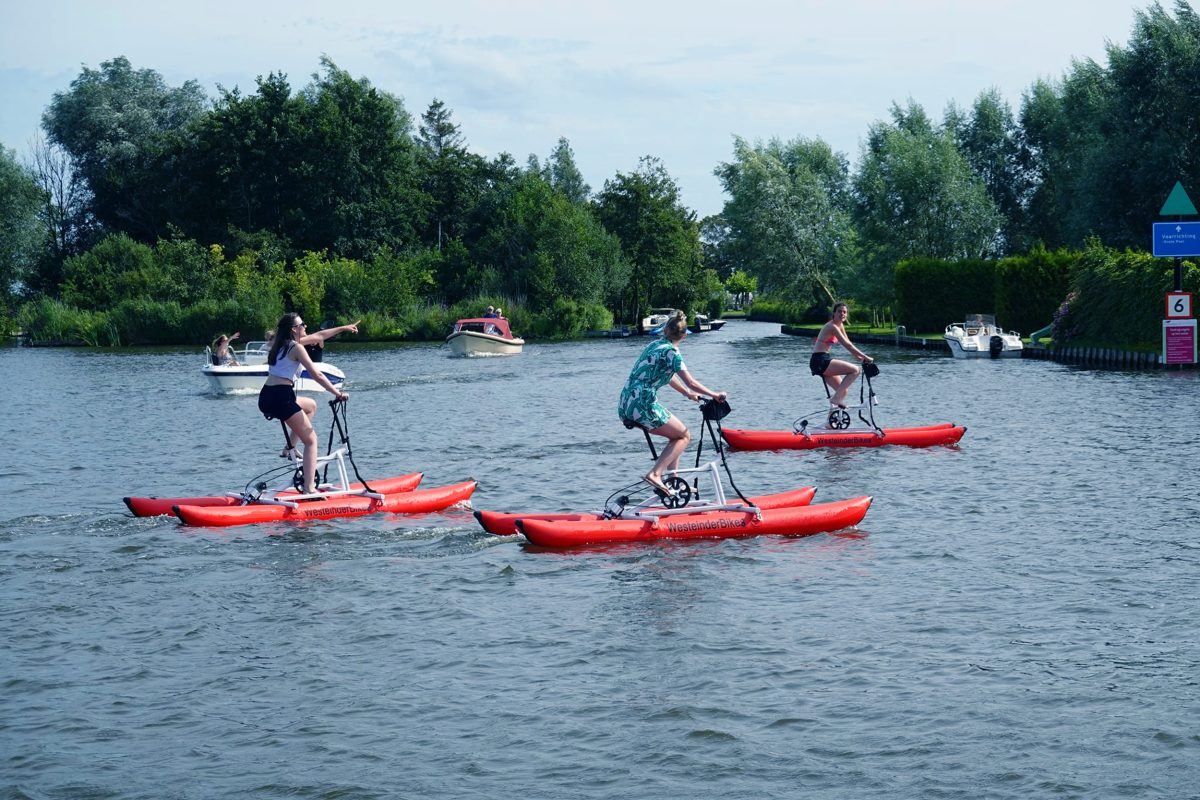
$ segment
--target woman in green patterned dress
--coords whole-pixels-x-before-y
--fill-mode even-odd
[[[644,477],[645,481],[666,494],[672,494],[662,481],[662,474],[676,468],[680,457],[690,442],[690,431],[682,422],[658,402],[657,390],[668,384],[694,402],[703,395],[723,401],[727,393],[710,390],[694,378],[687,369],[678,348],[688,333],[685,313],[677,310],[673,312],[664,328],[663,337],[649,344],[639,356],[620,396],[618,415],[628,425],[635,425],[667,439],[668,443],[652,468]]]

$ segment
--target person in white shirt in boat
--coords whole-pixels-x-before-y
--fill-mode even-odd
[[[230,365],[235,366],[239,364],[236,358],[230,350],[230,346],[232,342],[240,337],[240,332],[235,332],[230,336],[223,334],[218,335],[214,340],[211,347],[213,364],[217,366],[223,366]]]

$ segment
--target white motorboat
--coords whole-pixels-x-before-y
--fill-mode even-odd
[[[446,340],[453,356],[499,356],[519,354],[523,350],[524,340],[513,335],[506,318],[464,318],[455,322],[453,330]]]
[[[1012,331],[1007,332],[997,326],[993,315],[981,314],[970,314],[963,323],[951,323],[945,327],[944,338],[955,358],[1021,358],[1023,349],[1023,344],[1019,333]]]
[[[664,327],[674,310],[669,308],[655,308],[650,310],[649,315],[641,320],[641,329],[643,334],[656,336],[661,335]]]
[[[230,350],[239,364],[218,365],[213,363],[213,354],[210,347],[205,347],[203,373],[208,380],[212,391],[219,394],[258,393],[267,377],[267,343],[263,341],[249,342],[240,350]],[[326,390],[305,369],[295,384],[295,390],[299,392],[321,393]],[[346,381],[344,371],[329,363],[319,361],[316,365],[336,388]]]

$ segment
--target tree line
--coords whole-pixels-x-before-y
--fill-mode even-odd
[[[375,314],[372,336],[421,337],[452,308],[489,298],[514,310],[543,335],[571,335],[583,327],[635,321],[648,306],[718,309],[725,291],[763,293],[817,310],[845,297],[872,309],[895,308],[895,265],[910,259],[999,259],[1043,248],[1144,248],[1159,205],[1176,180],[1200,188],[1200,129],[1189,103],[1200,69],[1200,20],[1186,1],[1176,0],[1172,14],[1157,3],[1137,12],[1128,44],[1108,44],[1106,64],[1078,59],[1060,80],[1037,80],[1014,111],[995,89],[984,90],[968,109],[951,104],[937,121],[917,103],[896,104],[865,133],[856,164],[817,137],[753,142],[735,136],[732,157],[714,170],[728,198],[721,213],[701,220],[681,202],[678,186],[659,157],[646,156],[629,173],[617,172],[596,192],[584,181],[565,138],[545,158],[474,154],[449,108],[437,98],[415,119],[401,100],[327,60],[299,91],[280,73],[257,79],[254,93],[222,89],[210,100],[194,80],[172,87],[154,69],[137,69],[122,56],[82,71],[69,87],[53,96],[42,118],[44,137],[25,163],[0,146],[0,301],[6,326],[38,324],[76,310],[110,332],[96,340],[132,341],[155,333],[133,331],[135,321],[150,318],[181,336],[188,324],[226,325],[226,315],[246,307],[254,324],[289,307],[312,317]]]

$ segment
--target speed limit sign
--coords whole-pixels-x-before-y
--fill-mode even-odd
[[[1186,319],[1193,317],[1192,308],[1192,292],[1169,292],[1165,294],[1166,304],[1166,318],[1171,319]]]

